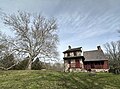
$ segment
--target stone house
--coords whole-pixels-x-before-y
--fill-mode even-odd
[[[65,72],[70,71],[84,71],[93,70],[97,72],[104,71],[108,71],[109,67],[108,60],[105,56],[103,51],[100,46],[97,46],[97,50],[85,51],[83,53],[82,48],[82,47],[75,48],[71,48],[71,46],[69,46],[68,50],[67,50],[63,52],[64,54],[64,59],[63,57],[64,61],[64,70]]]

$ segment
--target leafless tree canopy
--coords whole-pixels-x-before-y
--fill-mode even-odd
[[[15,39],[10,43],[14,45],[13,46],[14,50],[18,51],[20,54],[25,55],[29,55],[29,58],[28,69],[31,69],[31,65],[33,61],[38,56],[52,58],[54,58],[58,56],[57,47],[58,40],[57,29],[56,20],[54,19],[47,19],[42,16],[39,14],[33,15],[29,13],[23,12],[18,11],[18,14],[6,15],[4,17],[4,24],[8,25],[15,33]]]
[[[107,43],[104,45],[106,49],[108,56],[110,60],[110,64],[114,65],[112,64],[114,64],[118,66],[119,65],[120,67],[120,41],[114,42],[112,41],[111,43]]]

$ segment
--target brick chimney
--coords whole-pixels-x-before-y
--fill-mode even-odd
[[[69,51],[71,48],[70,44],[68,47]]]
[[[81,56],[83,56],[83,48],[81,46],[81,52],[82,50]]]
[[[97,46],[98,51],[99,50],[103,50],[101,48],[101,46]]]

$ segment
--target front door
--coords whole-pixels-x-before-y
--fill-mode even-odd
[[[76,60],[75,61],[76,65],[75,66],[76,68],[80,68],[80,60],[78,59]]]
[[[68,66],[70,69],[71,65],[71,60],[68,60]]]

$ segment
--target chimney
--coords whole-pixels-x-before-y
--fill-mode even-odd
[[[81,52],[82,50],[81,56],[83,56],[83,48],[81,46]]]
[[[70,44],[68,47],[69,51],[71,48]]]
[[[101,46],[97,46],[98,51],[99,50],[103,50],[101,48]]]

